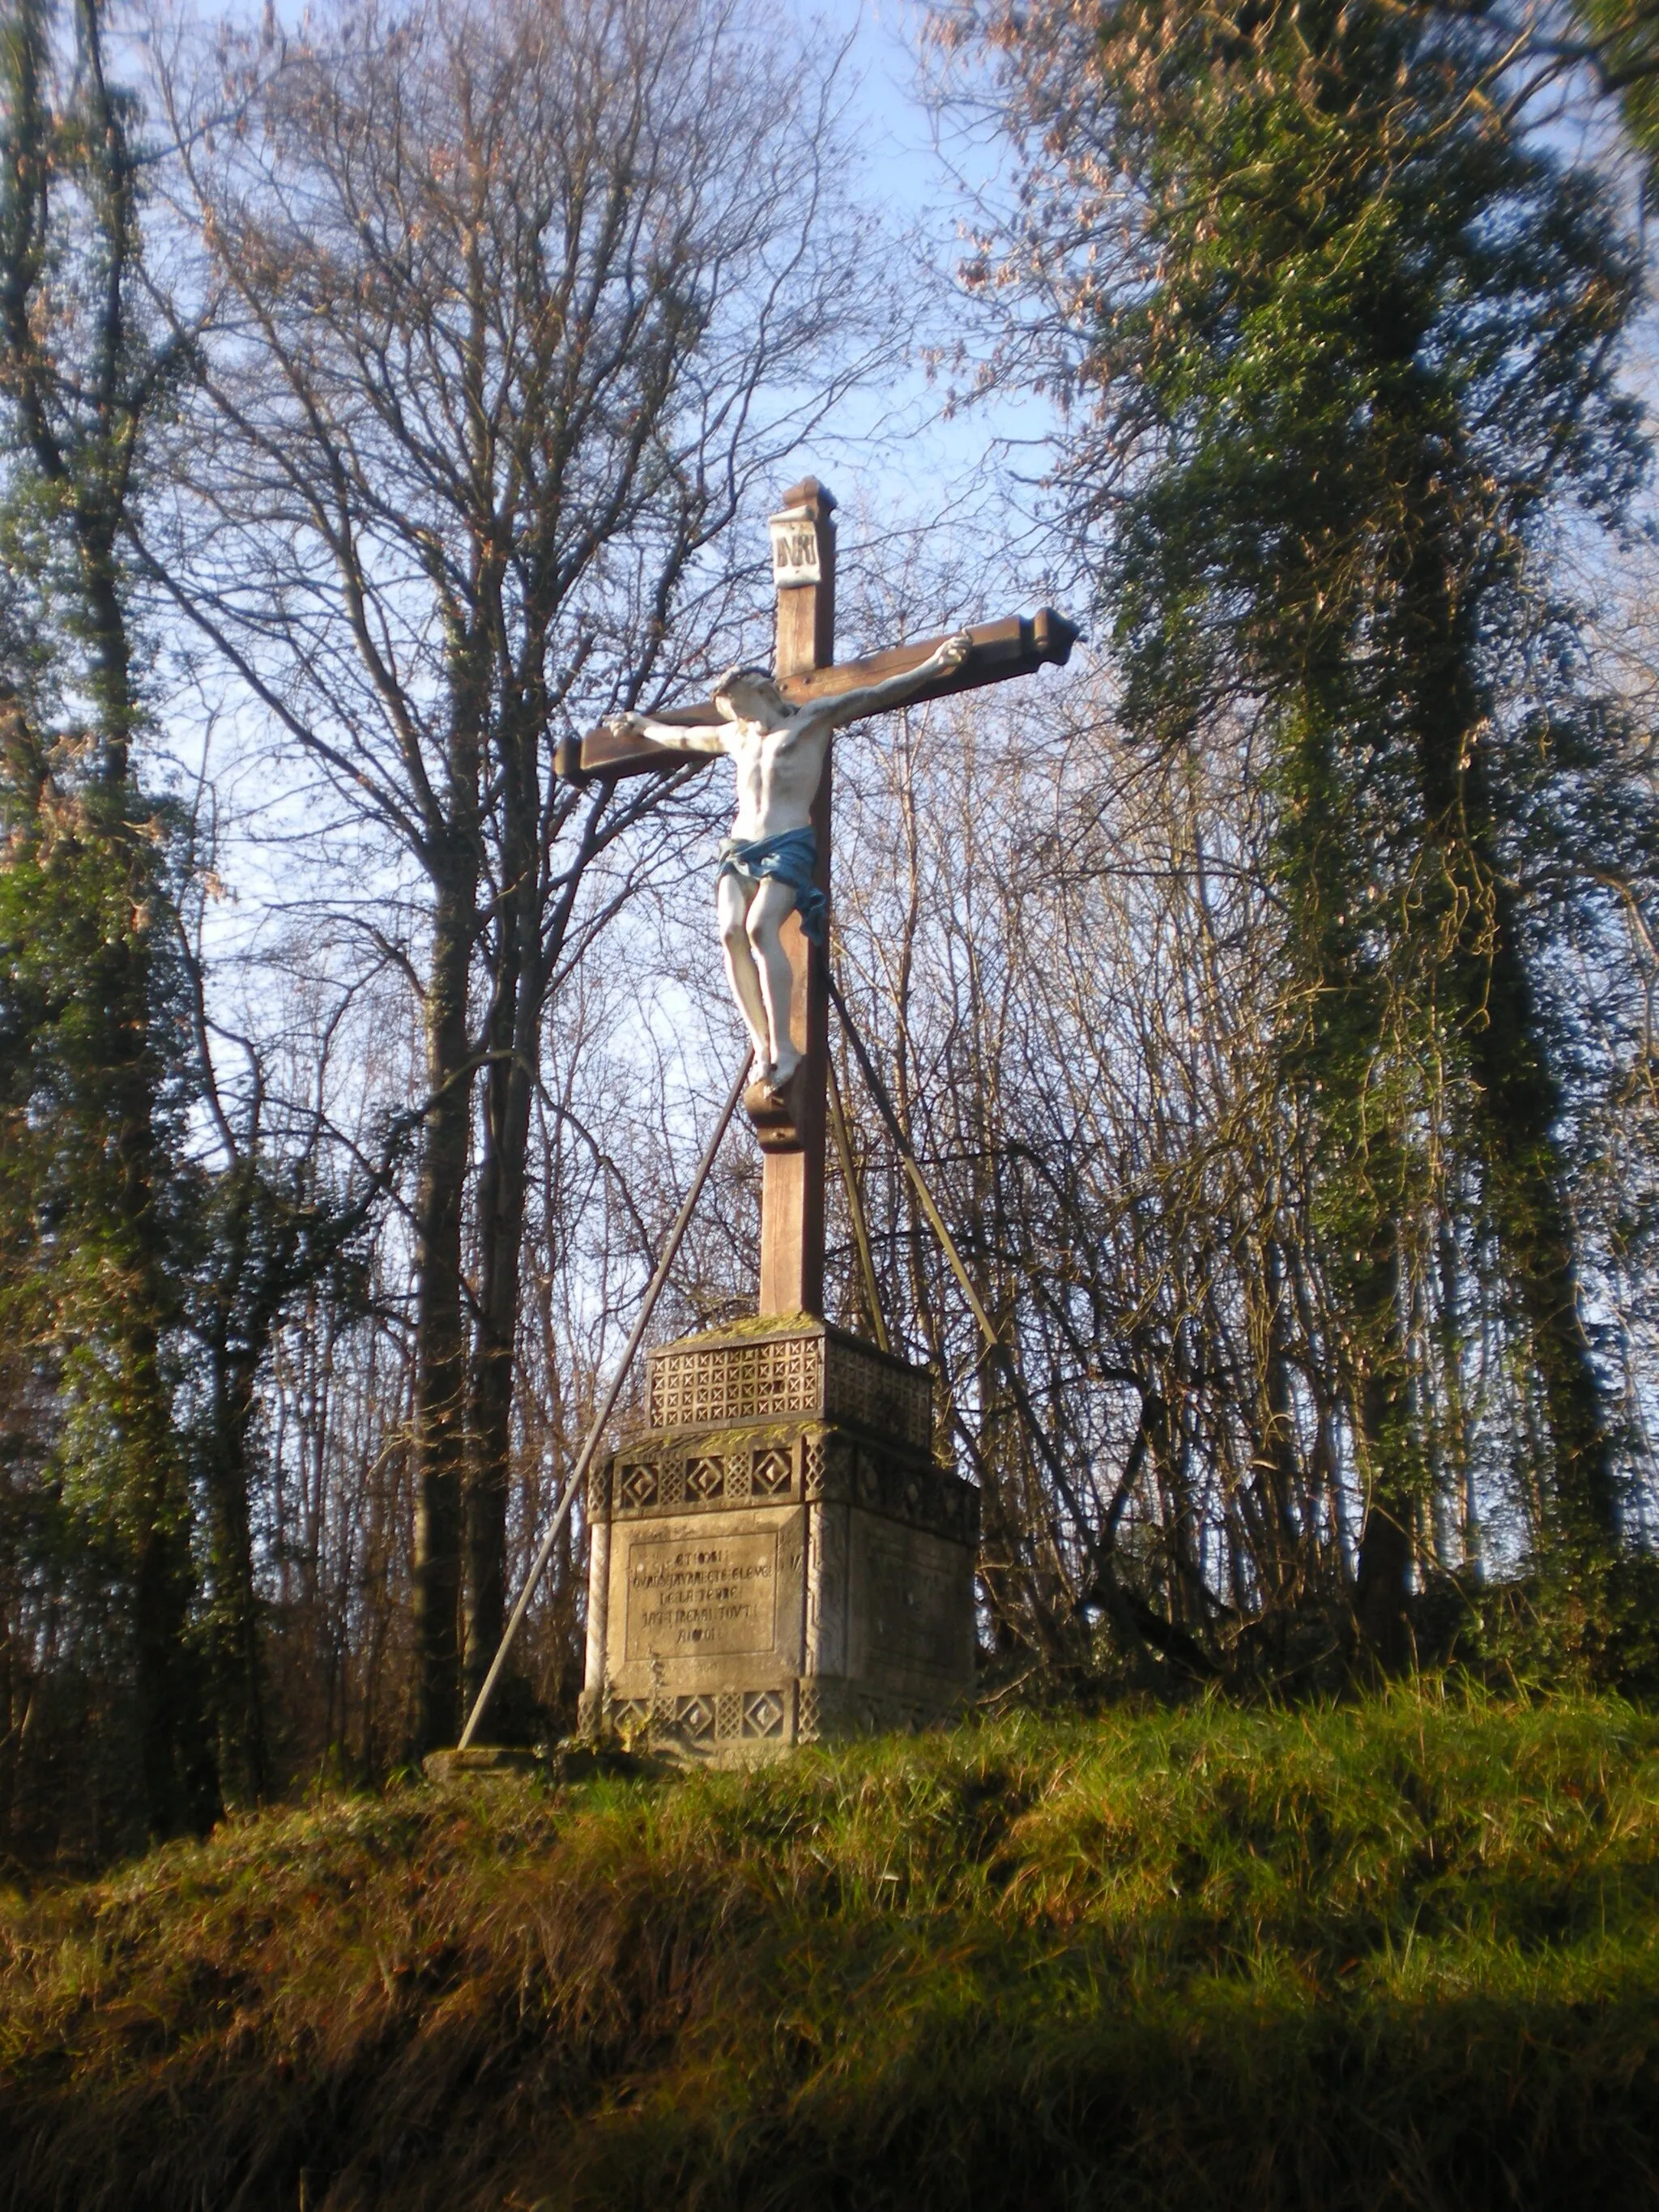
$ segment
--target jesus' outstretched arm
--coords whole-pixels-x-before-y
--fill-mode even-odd
[[[665,721],[638,712],[626,712],[609,717],[604,726],[619,737],[637,737],[683,750],[714,755],[726,750],[726,740],[730,732],[730,723],[689,726]]]
[[[828,721],[831,728],[840,728],[875,714],[902,704],[938,676],[954,673],[965,664],[974,647],[971,635],[964,630],[948,637],[921,665],[877,683],[837,694],[802,710],[816,722]]]
[[[658,721],[654,714],[610,714],[603,726],[618,737],[647,737],[657,745],[673,745],[681,752],[726,752],[726,741],[732,726],[724,721]]]

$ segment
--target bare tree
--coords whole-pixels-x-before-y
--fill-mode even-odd
[[[544,1008],[635,880],[593,866],[655,803],[651,787],[575,793],[550,776],[552,739],[568,718],[656,693],[698,657],[728,607],[720,535],[848,381],[894,341],[863,227],[838,192],[831,65],[778,34],[746,0],[586,0],[478,8],[435,3],[404,18],[343,9],[320,43],[285,52],[229,131],[198,128],[208,94],[165,82],[186,195],[215,290],[193,482],[158,564],[271,721],[348,811],[367,897],[358,921],[404,962],[424,1011],[427,1094],[413,1221],[419,1285],[415,1327],[416,1602],[422,1747],[453,1739],[466,1477],[466,1675],[476,1681],[497,1640],[529,1133]],[[465,1280],[463,1226],[474,1164],[477,1278]],[[410,895],[414,918],[399,927],[393,890]]]

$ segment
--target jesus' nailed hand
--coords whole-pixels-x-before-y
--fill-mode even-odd
[[[730,754],[736,766],[738,806],[731,836],[721,843],[716,890],[717,912],[728,978],[754,1044],[757,1081],[777,1097],[789,1083],[801,1058],[792,1040],[793,971],[779,933],[785,917],[799,906],[805,934],[821,942],[824,922],[823,898],[813,884],[815,851],[811,812],[834,731],[878,712],[902,705],[928,682],[961,668],[973,647],[968,632],[949,637],[920,665],[878,684],[792,707],[764,670],[735,666],[721,678],[713,695],[720,721],[690,728],[632,713],[611,719],[609,727],[618,735],[643,737],[684,750]]]

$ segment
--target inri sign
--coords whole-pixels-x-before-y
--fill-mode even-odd
[[[811,515],[804,508],[787,509],[769,519],[775,588],[821,582],[821,569],[818,532]]]

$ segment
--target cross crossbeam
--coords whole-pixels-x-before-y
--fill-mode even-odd
[[[1033,673],[1043,665],[1065,665],[1079,635],[1076,627],[1053,609],[1042,608],[1031,617],[1017,616],[970,628],[971,653],[960,669],[921,687],[905,704],[911,705],[988,686]],[[556,773],[568,781],[582,783],[600,775],[625,777],[649,772],[666,773],[692,762],[706,766],[709,756],[642,738],[623,736],[603,723],[580,738],[561,741],[556,755]],[[830,697],[901,674],[930,659],[947,633],[780,679],[779,688],[792,704]],[[711,724],[720,718],[712,698],[687,706],[653,710],[653,720],[690,727]]]

